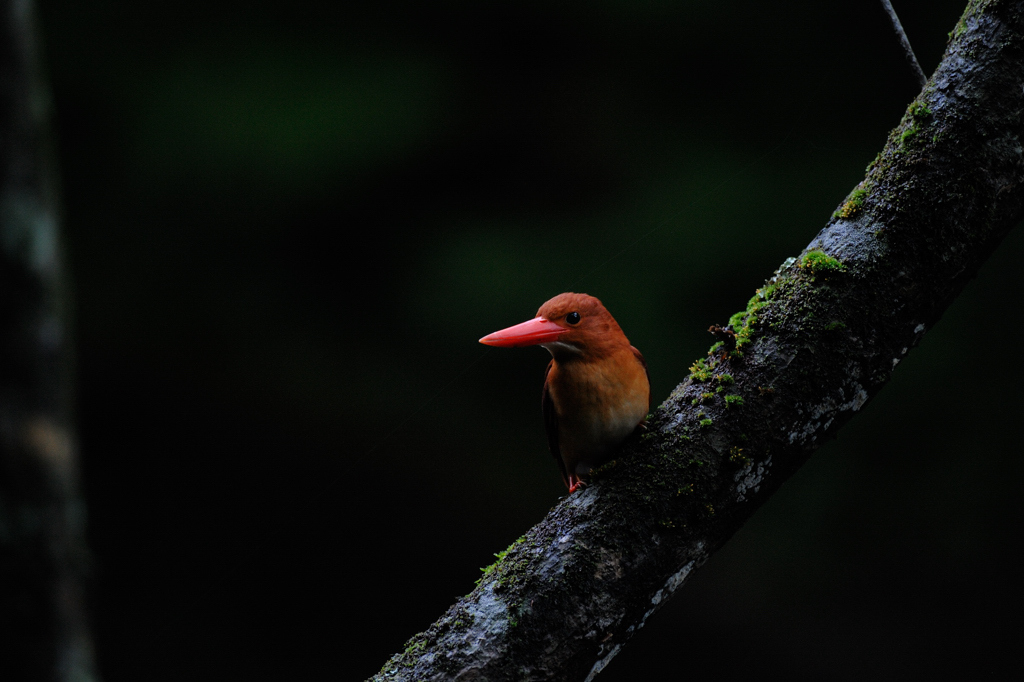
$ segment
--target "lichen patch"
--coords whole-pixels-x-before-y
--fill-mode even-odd
[[[770,467],[772,462],[770,455],[765,461],[757,464],[756,469],[750,468],[737,472],[734,479],[737,483],[736,487],[737,495],[737,502],[742,502],[746,500],[746,493],[751,490],[755,493],[759,491],[760,484]]]

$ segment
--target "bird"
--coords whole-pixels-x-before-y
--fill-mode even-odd
[[[533,319],[492,333],[478,340],[485,345],[503,347],[543,346],[552,356],[545,371],[542,395],[542,411],[550,450],[560,469],[563,481],[571,494],[585,485],[584,479],[596,467],[608,461],[622,443],[634,432],[645,427],[651,401],[651,391],[647,365],[640,351],[631,345],[621,328],[599,299],[586,294],[566,292],[552,298],[542,305]]]

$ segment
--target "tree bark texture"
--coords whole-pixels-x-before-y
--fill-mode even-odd
[[[936,321],[1023,213],[1024,205],[1024,123],[1024,1],[1018,0],[971,1],[954,30],[941,64],[908,110],[867,173],[803,253],[786,261],[718,335],[721,340],[654,413],[646,433],[629,442],[617,460],[598,469],[589,488],[567,497],[487,568],[477,587],[385,664],[373,680],[589,680],[601,671],[638,629],[751,515],[826,440],[884,386],[899,363]],[[870,83],[853,84],[870,96]]]
[[[87,563],[84,535],[84,508],[78,489],[76,446],[71,423],[69,371],[69,344],[55,196],[55,173],[49,147],[47,92],[41,81],[31,0],[0,1],[0,295],[0,675],[4,680],[81,682],[94,679],[91,641],[84,610],[83,577]]]

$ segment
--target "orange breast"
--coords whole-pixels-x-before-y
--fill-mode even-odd
[[[567,471],[574,473],[581,467],[587,470],[605,461],[620,444],[631,434],[648,413],[650,389],[645,368],[629,349],[597,361],[562,362],[553,367],[548,377],[549,389],[558,419],[559,446]]]

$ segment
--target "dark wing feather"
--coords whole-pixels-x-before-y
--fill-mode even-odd
[[[567,472],[560,453],[558,437],[558,418],[548,387],[548,376],[554,363],[552,358],[545,370],[542,397],[542,409],[549,447],[552,455],[557,463],[564,482],[569,485]]]
[[[631,349],[635,357],[643,367],[647,376],[649,386],[648,405],[648,411],[649,413],[652,399],[652,392],[650,386],[650,379],[649,370],[646,362],[641,353],[637,348],[630,346]]]

